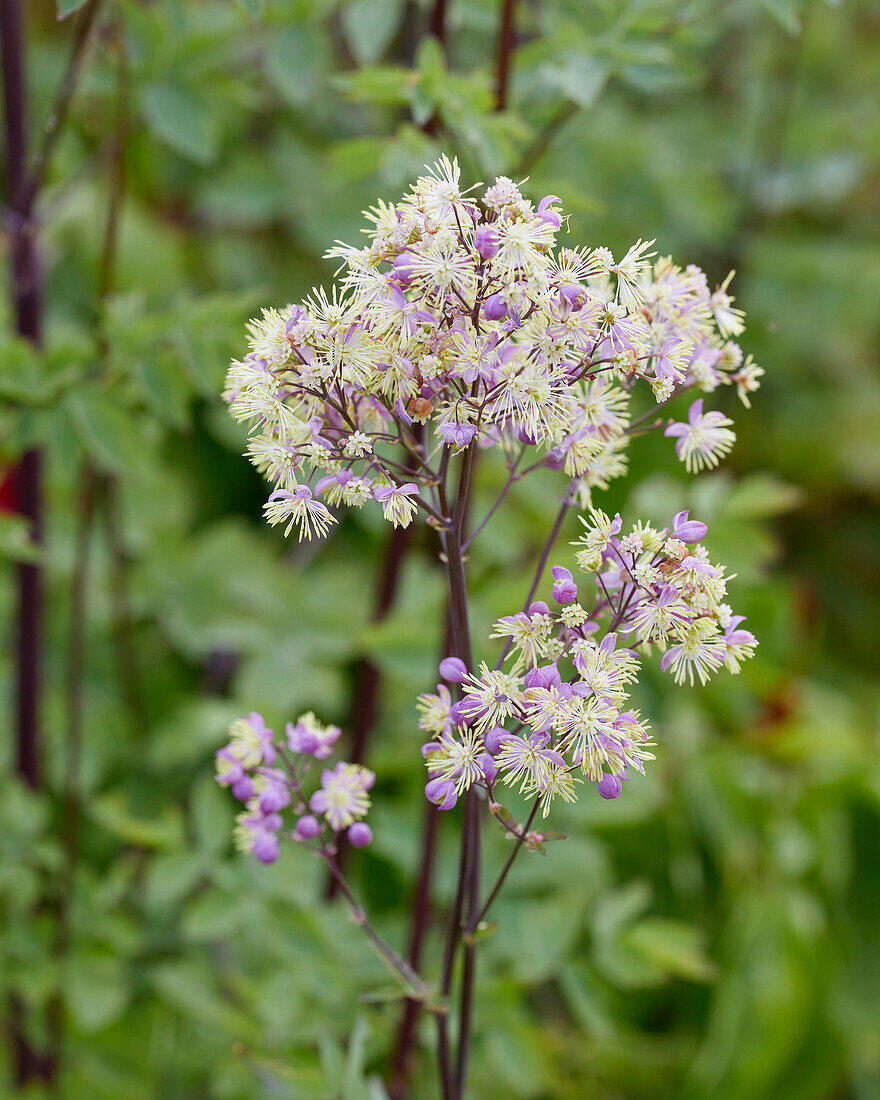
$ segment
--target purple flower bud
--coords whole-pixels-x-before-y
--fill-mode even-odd
[[[547,688],[560,685],[561,681],[561,677],[556,665],[549,665],[535,668],[526,673],[524,680],[524,685],[526,689],[533,688]]]
[[[439,669],[441,678],[447,682],[452,683],[460,683],[467,679],[468,674],[466,666],[460,658],[454,657],[447,657],[440,662]]]
[[[617,775],[603,775],[602,779],[598,782],[598,792],[603,799],[616,799],[620,794],[622,790],[622,784],[621,780]]]
[[[426,797],[441,810],[448,810],[454,807],[458,798],[454,782],[448,779],[436,778],[429,781],[425,788]]]
[[[353,848],[362,848],[370,844],[373,838],[372,830],[365,822],[356,822],[349,827],[347,834],[349,842]]]
[[[507,314],[508,308],[506,303],[500,294],[497,293],[490,296],[483,304],[483,313],[486,319],[492,321],[501,321]]]
[[[320,825],[317,818],[313,815],[305,815],[296,822],[295,830],[298,836],[303,839],[311,839],[317,836],[320,831]]]
[[[555,582],[552,590],[553,598],[562,605],[570,604],[577,599],[578,590],[571,573],[568,569],[562,566],[553,566],[552,575]]]
[[[487,226],[480,226],[476,231],[474,241],[474,246],[479,255],[484,259],[491,259],[498,253],[499,247],[497,235],[493,229]]]
[[[264,814],[273,814],[287,806],[291,800],[290,792],[282,782],[270,781],[260,794],[258,802],[260,811]]]
[[[243,802],[247,802],[253,797],[254,791],[254,785],[250,776],[245,775],[231,786],[231,790],[235,798]]]
[[[277,836],[273,832],[262,829],[258,829],[250,852],[263,864],[271,864],[277,860],[279,853],[279,844]]]
[[[550,609],[546,602],[542,601],[535,601],[528,607],[528,615],[531,617],[535,615],[550,615],[551,613]]]
[[[406,285],[410,282],[413,276],[413,270],[414,258],[410,253],[402,252],[395,259],[392,266],[392,277],[396,279],[400,284]]]
[[[689,520],[689,511],[685,510],[676,514],[673,520],[673,536],[685,543],[696,543],[700,541],[706,536],[708,529],[706,524],[700,521]]]
[[[487,732],[484,737],[484,743],[488,753],[495,755],[502,749],[504,740],[511,735],[502,727],[495,727]]]
[[[498,769],[489,752],[485,752],[479,757],[477,763],[484,780],[489,786],[494,783],[498,773]]]

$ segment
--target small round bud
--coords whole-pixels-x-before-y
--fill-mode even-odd
[[[372,830],[365,822],[356,822],[349,827],[347,834],[348,840],[352,847],[357,848],[362,848],[370,844],[373,838]]]
[[[277,836],[273,833],[265,830],[260,830],[257,834],[252,846],[251,851],[258,861],[264,864],[271,864],[277,860],[279,853],[279,844]]]
[[[497,321],[501,320],[507,315],[508,309],[507,305],[501,295],[496,293],[490,296],[483,304],[483,313],[486,319],[492,321]]]
[[[295,831],[300,838],[305,840],[312,839],[317,836],[320,831],[320,825],[317,818],[313,815],[306,815],[298,820],[295,827]]]

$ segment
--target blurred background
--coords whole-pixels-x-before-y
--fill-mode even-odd
[[[35,0],[25,5],[28,144],[39,148],[71,53],[82,65],[34,204],[43,285],[42,351],[19,335],[9,277],[0,314],[0,415],[4,772],[0,819],[0,953],[5,1005],[3,1094],[116,1100],[380,1097],[401,1006],[341,906],[324,901],[321,868],[296,849],[267,870],[231,851],[232,799],[213,784],[213,756],[233,716],[258,708],[275,727],[308,708],[348,729],[364,723],[363,678],[378,670],[377,720],[364,751],[376,772],[373,846],[351,861],[352,879],[388,939],[404,947],[425,811],[413,696],[433,686],[443,618],[441,574],[427,531],[409,540],[387,615],[376,617],[377,587],[389,570],[387,534],[369,513],[348,513],[327,546],[296,548],[260,522],[265,488],[242,456],[243,436],[217,398],[228,359],[243,349],[243,323],[261,305],[284,305],[333,275],[320,253],[336,238],[357,242],[364,207],[396,196],[440,151],[458,156],[470,180],[528,176],[527,194],[562,196],[573,240],[624,251],[640,235],[719,282],[735,267],[734,293],[750,319],[741,343],[767,371],[751,411],[736,412],[739,443],[721,471],[688,480],[666,440],[646,437],[631,447],[632,474],[600,506],[662,521],[683,506],[710,523],[709,549],[736,574],[731,600],[762,642],[754,662],[705,689],[678,689],[649,664],[638,699],[659,740],[657,764],[615,804],[588,798],[558,814],[569,840],[518,861],[480,957],[472,1097],[835,1100],[880,1097],[880,762],[878,751],[880,408],[880,10],[869,0],[436,0],[167,0],[93,3]],[[556,508],[557,474],[523,483],[475,547],[471,562],[477,652],[489,656],[489,621],[520,604]],[[35,562],[45,582],[39,768],[19,767],[15,723],[16,586],[20,562]],[[28,448],[42,451],[44,549],[29,537],[16,463]],[[455,877],[457,821],[442,819],[433,890],[435,928]],[[431,1030],[424,1020],[410,1097],[435,1097]],[[6,161],[5,259],[21,235]],[[485,460],[474,514],[482,514],[504,472]],[[487,833],[486,866],[501,864],[504,840]],[[424,969],[438,970],[434,941]]]

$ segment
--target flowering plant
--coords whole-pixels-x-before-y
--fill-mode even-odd
[[[428,801],[447,811],[463,800],[461,865],[438,990],[422,979],[368,925],[335,859],[337,836],[345,829],[354,847],[371,840],[364,821],[374,776],[362,766],[342,763],[323,772],[321,788],[307,798],[302,785],[310,761],[328,756],[339,733],[304,715],[279,742],[257,714],[234,724],[229,744],[218,754],[218,779],[246,804],[237,836],[264,863],[277,857],[279,836],[288,835],[325,858],[356,916],[406,986],[408,997],[435,1013],[443,1097],[462,1096],[466,1079],[477,932],[521,847],[536,848],[547,834],[531,830],[539,805],[545,818],[555,798],[573,802],[586,783],[610,799],[653,757],[648,725],[629,703],[642,658],[659,649],[662,669],[692,684],[724,668],[735,673],[757,644],[726,603],[725,567],[709,561],[706,525],[681,511],[664,530],[639,521],[624,534],[622,519],[593,508],[593,494],[626,472],[626,449],[635,437],[661,427],[690,473],[717,465],[735,441],[730,418],[695,399],[684,422],[670,422],[657,411],[687,390],[707,394],[733,384],[746,407],[763,371],[732,340],[743,331],[743,316],[728,292],[730,276],[712,292],[702,271],[649,253],[654,242],[639,240],[617,262],[607,247],[556,247],[565,219],[556,195],[533,204],[509,178],[498,178],[480,197],[461,187],[457,162],[443,158],[395,205],[380,202],[369,213],[366,246],[335,245],[327,255],[341,262],[341,279],[330,293],[318,289],[301,305],[267,310],[249,325],[249,353],[230,367],[225,393],[233,417],[251,425],[247,454],[273,487],[264,510],[267,520],[302,538],[327,536],[341,508],[376,503],[393,527],[407,527],[419,514],[437,531],[448,583],[450,638],[437,691],[418,698],[419,727],[432,738],[424,747]],[[494,669],[472,658],[464,554],[518,481],[540,467],[560,471],[561,506],[521,610],[497,620],[492,637],[506,643]],[[569,508],[577,504],[586,513],[571,565],[595,579],[583,601],[569,566],[552,567],[554,610],[534,597]],[[469,532],[469,503],[477,454],[497,448],[508,478],[486,516]],[[485,902],[480,891],[480,835],[484,804],[516,842]],[[459,947],[463,948],[457,1058],[452,1062],[448,1008]],[[496,799],[503,784],[532,798],[529,819],[521,826]],[[629,406],[642,393],[650,409],[633,418]],[[299,818],[285,834],[281,812],[290,805]]]

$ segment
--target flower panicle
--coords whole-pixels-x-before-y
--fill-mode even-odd
[[[624,532],[622,518],[594,510],[583,520],[585,531],[575,543],[580,570],[594,575],[595,591],[584,607],[575,574],[563,565],[552,566],[554,612],[545,601],[536,601],[527,610],[497,619],[491,636],[508,643],[504,659],[492,670],[484,663],[471,673],[457,657],[442,661],[437,692],[420,697],[420,727],[434,737],[422,750],[428,775],[425,795],[442,809],[450,809],[471,786],[484,787],[493,803],[500,783],[540,799],[545,817],[554,800],[575,801],[579,784],[593,783],[602,799],[617,799],[628,779],[654,758],[650,727],[631,700],[644,658],[656,648],[662,652],[661,667],[679,683],[704,684],[723,668],[735,674],[753,654],[758,642],[725,601],[728,576],[723,565],[713,564],[703,543],[708,526],[682,510],[664,530],[641,522]]]
[[[237,815],[234,836],[236,846],[266,864],[276,862],[280,852],[280,840],[316,841],[321,848],[333,845],[337,836],[344,831],[353,847],[363,847],[372,840],[372,832],[364,820],[372,804],[369,795],[376,775],[361,765],[341,761],[321,771],[320,786],[309,795],[305,788],[312,765],[331,756],[341,732],[339,727],[322,725],[311,711],[286,724],[283,737],[276,736],[259,713],[253,712],[231,723],[228,743],[216,753],[216,781],[228,788],[245,809]]]
[[[497,177],[488,187],[463,185],[458,162],[445,156],[423,173],[399,202],[380,201],[366,213],[365,241],[357,246],[336,242],[326,253],[338,266],[336,283],[282,308],[265,308],[248,323],[246,353],[231,363],[223,392],[233,418],[249,427],[248,456],[272,487],[264,512],[268,522],[301,539],[324,538],[332,531],[338,508],[377,505],[386,522],[408,527],[419,512],[437,524],[436,470],[430,465],[437,450],[456,454],[471,446],[535,452],[527,467],[548,466],[575,481],[574,494],[583,506],[625,472],[631,430],[630,401],[639,388],[657,404],[693,388],[706,395],[731,384],[747,407],[764,371],[737,345],[745,321],[730,292],[732,273],[713,291],[699,267],[681,267],[653,251],[654,240],[638,240],[617,259],[607,246],[568,246],[560,242],[568,222],[557,195],[533,202],[511,178]],[[692,472],[718,464],[735,442],[730,418],[717,411],[703,411],[701,400],[694,403],[687,421],[666,426],[681,459]]]

